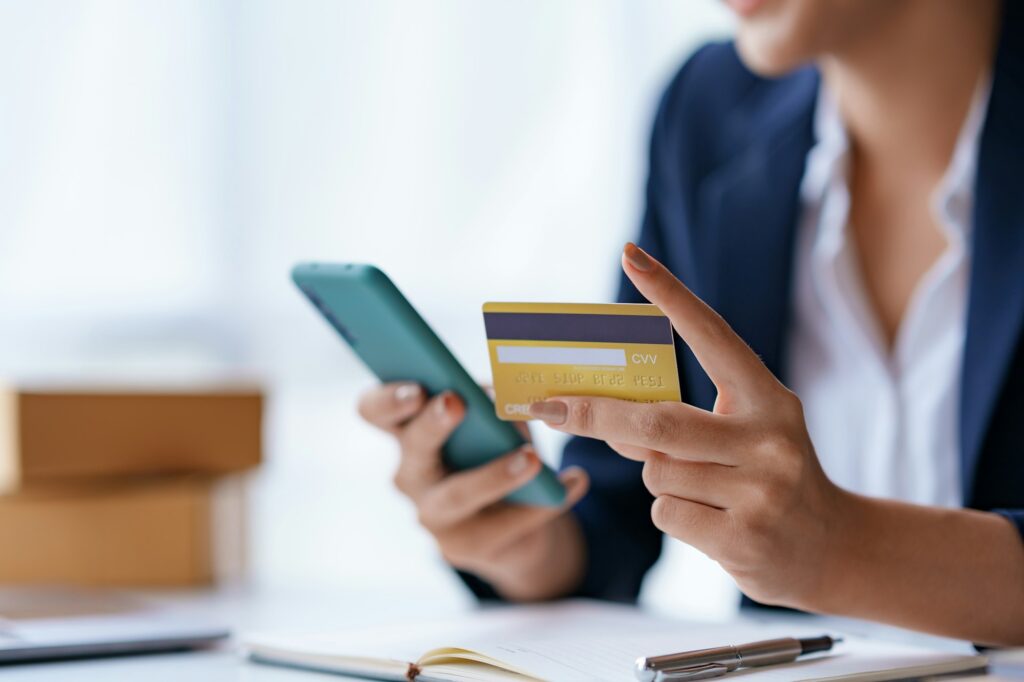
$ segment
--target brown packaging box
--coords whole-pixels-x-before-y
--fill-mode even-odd
[[[206,585],[214,581],[237,579],[243,573],[245,553],[244,479],[236,476],[218,480],[200,477],[182,477],[88,486],[54,486],[0,497],[0,584],[41,585],[170,587]]]
[[[259,391],[150,393],[118,392],[74,392],[10,390],[0,392],[0,494],[43,483],[70,482],[91,478],[178,473],[226,474],[257,467],[261,459],[261,421],[263,398]]]

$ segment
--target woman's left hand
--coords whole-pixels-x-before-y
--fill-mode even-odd
[[[759,601],[813,610],[825,578],[841,564],[838,547],[853,498],[831,482],[822,471],[806,428],[800,400],[780,383],[728,324],[657,261],[630,243],[623,252],[623,269],[643,296],[662,309],[716,386],[718,394],[712,413],[684,403],[637,403],[607,398],[567,396],[532,404],[531,414],[561,431],[604,440],[622,456],[643,462],[643,482],[655,498],[650,514],[656,527],[703,552],[724,566],[747,595]]]

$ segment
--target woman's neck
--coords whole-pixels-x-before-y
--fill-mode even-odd
[[[821,59],[823,78],[836,97],[857,163],[871,168],[871,176],[882,182],[919,178],[923,182],[934,182],[947,167],[960,129],[970,107],[978,82],[991,68],[1001,15],[1000,0],[905,0],[900,11],[871,35],[843,46]]]

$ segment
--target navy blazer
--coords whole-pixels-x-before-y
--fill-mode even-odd
[[[791,310],[794,238],[800,214],[799,190],[808,153],[814,143],[813,120],[819,84],[818,70],[809,67],[779,79],[759,78],[744,67],[731,43],[707,45],[692,56],[671,82],[660,103],[652,132],[645,215],[638,244],[664,263],[698,295],[721,314],[775,374],[785,381],[784,351]],[[1002,512],[1024,533],[1024,238],[1024,7],[1024,3],[1006,2],[989,106],[981,134],[975,189],[967,329],[962,368],[959,442],[965,506]],[[576,437],[565,447],[563,466],[582,465],[592,477],[591,491],[575,508],[587,545],[587,572],[579,594],[624,602],[636,599],[643,576],[660,554],[662,535],[649,519],[652,499],[641,481],[641,464],[621,457],[600,441]],[[693,356],[677,339],[677,351],[685,401],[710,410],[716,395],[714,387]],[[644,300],[624,277],[618,300],[630,303]],[[470,576],[468,582],[481,597],[494,594]]]

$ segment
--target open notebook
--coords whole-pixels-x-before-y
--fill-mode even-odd
[[[507,682],[513,680],[549,680],[561,682],[588,682],[634,680],[634,663],[638,657],[787,636],[810,636],[823,634],[818,628],[761,625],[741,622],[725,625],[688,623],[651,617],[631,608],[578,602],[540,607],[509,607],[476,613],[457,621],[369,629],[329,635],[251,636],[242,638],[242,648],[251,660],[380,680],[459,681]],[[791,664],[741,670],[727,676],[760,681],[829,680],[899,680],[935,675],[983,670],[986,659],[975,655],[933,651],[927,649],[849,638],[830,653],[807,657]]]

